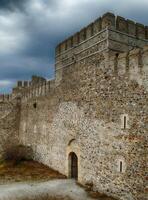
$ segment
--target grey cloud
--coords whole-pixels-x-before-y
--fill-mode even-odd
[[[33,73],[50,78],[54,75],[54,50],[56,45],[61,41],[75,32],[76,32],[100,16],[105,12],[110,11],[127,18],[137,21],[141,23],[147,24],[148,12],[147,14],[148,5],[145,0],[142,1],[132,0],[130,4],[128,0],[120,0],[120,4],[118,0],[102,0],[98,1],[94,0],[35,0],[0,0],[0,15],[2,15],[6,18],[11,18],[11,12],[14,16],[14,12],[18,20],[16,24],[14,33],[17,35],[17,32],[20,32],[19,41],[16,39],[20,48],[16,48],[20,51],[12,52],[11,56],[9,50],[4,56],[0,55],[0,80],[10,80],[10,83],[2,89],[0,87],[0,92],[10,91],[10,85],[14,84],[15,81],[19,79],[29,79]],[[9,21],[8,23],[7,34],[11,35],[12,26],[9,34]],[[24,40],[20,37],[24,37],[27,39]],[[5,12],[6,8],[8,12]],[[3,28],[2,26],[0,32]]]
[[[4,9],[12,11],[17,10],[15,9],[24,10],[25,8],[25,4],[29,1],[27,0],[1,0],[0,3],[0,9]]]
[[[41,58],[25,57],[17,57],[17,56],[14,58],[10,56],[9,59],[10,60],[1,59],[1,63],[3,66],[3,70],[1,74],[0,72],[0,80],[11,79],[28,79],[30,78],[32,74],[36,74],[44,76],[48,78],[51,78],[53,75],[53,63],[50,61],[46,59],[42,60]]]

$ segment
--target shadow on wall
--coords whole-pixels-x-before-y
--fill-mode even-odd
[[[21,161],[26,160],[33,160],[33,151],[31,147],[22,145],[9,145],[11,146],[7,145],[9,146],[5,147],[3,159],[9,161],[13,161],[14,163],[15,164],[16,164]]]

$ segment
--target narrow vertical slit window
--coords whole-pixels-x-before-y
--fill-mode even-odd
[[[36,101],[33,105],[34,108],[37,108],[37,104]]]
[[[123,164],[121,160],[120,162],[120,170],[121,174],[123,170]]]
[[[130,125],[129,122],[129,118],[128,114],[123,114],[120,116],[121,122],[121,128],[122,130],[126,130],[129,129]]]
[[[127,119],[125,115],[124,117],[124,129],[126,129],[127,125]]]

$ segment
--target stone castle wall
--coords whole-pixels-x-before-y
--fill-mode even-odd
[[[147,27],[132,22],[108,13],[83,30],[73,36],[71,40],[67,40],[58,46],[56,50],[56,59],[55,80],[48,81],[42,78],[34,76],[30,82],[23,82],[19,81],[17,87],[13,89],[13,96],[19,96],[21,99],[20,109],[13,112],[14,119],[9,123],[10,116],[5,118],[7,128],[7,123],[14,125],[15,131],[7,129],[6,133],[1,128],[0,135],[14,132],[16,136],[19,130],[19,143],[25,145],[32,147],[34,154],[34,159],[47,165],[55,169],[69,177],[69,156],[70,152],[75,152],[78,157],[78,181],[83,184],[89,183],[93,183],[93,189],[119,198],[122,200],[146,200],[146,127],[148,108],[147,109],[148,61],[148,47],[142,47],[148,43],[147,32]],[[16,121],[20,123],[18,129],[16,125]],[[122,162],[122,171],[119,167]],[[0,123],[5,124],[2,120]]]
[[[92,57],[63,68],[63,74],[59,84],[57,85],[56,80],[51,82],[52,87],[42,87],[44,92],[40,93],[37,86],[31,97],[29,92],[22,100],[20,131],[20,144],[29,145],[33,148],[35,159],[55,169],[68,176],[69,176],[68,159],[69,152],[74,152],[78,155],[79,165],[78,181],[84,184],[90,182],[94,184],[94,189],[120,198],[126,200],[144,199],[145,191],[146,153],[146,131],[145,127],[147,112],[146,102],[147,96],[146,87],[143,83],[146,72],[145,70],[148,65],[148,49],[146,46],[141,52],[141,56],[137,57],[138,50],[133,50],[127,54],[123,53],[117,56],[111,55],[109,57],[107,52],[102,52],[99,57],[94,55]],[[119,163],[123,162],[123,172],[119,172]],[[125,129],[123,123],[124,118],[126,116],[127,124]],[[105,68],[106,62],[106,57],[109,58],[108,68]],[[142,57],[142,66],[139,64]],[[50,85],[48,81],[45,85]]]
[[[20,103],[18,99],[14,99],[13,100],[12,95],[4,95],[0,96],[0,160],[4,158],[3,157],[6,151],[12,146],[18,144],[19,140],[19,133],[20,115]]]

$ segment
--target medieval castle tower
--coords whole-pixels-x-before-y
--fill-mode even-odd
[[[7,143],[12,144],[21,144],[32,147],[34,154],[34,159],[47,165],[71,178],[77,178],[80,183],[84,184],[91,183],[94,190],[107,193],[122,200],[146,200],[146,159],[147,133],[148,105],[147,107],[148,98],[147,94],[148,88],[148,45],[148,27],[123,18],[110,13],[106,13],[101,17],[57,46],[56,50],[55,67],[55,80],[48,81],[43,78],[34,76],[30,82],[26,81],[18,81],[17,87],[13,91],[11,95],[0,95],[0,156],[2,156]]]

